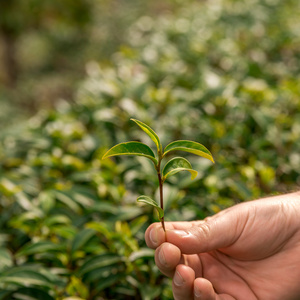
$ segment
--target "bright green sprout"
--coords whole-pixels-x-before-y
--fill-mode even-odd
[[[197,171],[192,169],[190,162],[186,159],[182,157],[176,157],[169,160],[165,165],[163,169],[161,167],[161,161],[167,154],[173,151],[183,151],[195,154],[208,159],[214,163],[214,160],[209,150],[203,145],[193,141],[183,140],[174,141],[169,144],[163,149],[159,138],[152,128],[138,120],[134,119],[130,119],[133,121],[152,139],[156,146],[157,150],[157,155],[155,155],[151,148],[147,145],[143,143],[134,141],[121,143],[116,145],[106,152],[102,158],[103,159],[114,156],[123,155],[129,155],[144,156],[152,161],[157,172],[160,192],[160,207],[157,202],[149,197],[144,195],[138,197],[137,201],[146,203],[156,208],[160,222],[161,221],[163,229],[165,230],[164,219],[163,187],[163,184],[167,178],[181,171],[187,171],[191,173],[191,179],[194,179],[197,175]]]

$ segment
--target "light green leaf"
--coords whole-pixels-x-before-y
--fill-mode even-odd
[[[13,265],[13,260],[12,255],[8,249],[4,248],[0,248],[0,271]]]
[[[162,208],[158,205],[156,201],[147,196],[143,195],[142,195],[137,198],[138,203],[139,202],[142,202],[150,205],[156,208],[159,216],[159,219],[162,219],[164,216],[164,212]]]
[[[150,147],[140,142],[136,142],[132,141],[133,142],[129,142],[121,143],[116,145],[106,152],[102,158],[103,159],[113,156],[124,155],[133,155],[142,156],[146,157],[150,159],[157,165],[157,161],[153,152]]]
[[[141,248],[137,251],[132,252],[130,256],[129,257],[130,262],[136,261],[137,259],[144,258],[153,258],[154,256],[154,250],[147,248]]]
[[[180,157],[176,157],[168,161],[163,170],[162,173],[163,176],[162,179],[164,181],[169,177],[181,171],[189,171],[191,174],[191,179],[193,179],[197,176],[198,172],[192,169],[192,167],[190,163],[187,159]]]
[[[183,140],[180,140],[172,142],[164,148],[164,156],[171,151],[175,151],[180,150],[178,151],[183,151],[195,154],[208,159],[212,161],[214,164],[214,160],[210,152],[206,147],[199,143],[193,141]]]
[[[159,152],[160,151],[161,153],[162,149],[162,146],[160,140],[158,136],[154,131],[154,130],[147,125],[140,121],[132,118],[130,119],[135,122],[142,130],[148,134],[148,135],[156,145]]]

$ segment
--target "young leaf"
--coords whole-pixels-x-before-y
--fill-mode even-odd
[[[156,144],[158,151],[162,152],[162,146],[160,140],[158,136],[154,131],[154,130],[147,125],[140,121],[132,118],[130,119],[135,122],[142,130],[148,134],[148,135],[152,140]]]
[[[138,203],[139,202],[142,202],[150,205],[156,208],[159,216],[159,219],[162,219],[164,216],[164,212],[162,208],[160,207],[159,206],[156,202],[156,201],[147,196],[143,195],[142,195],[137,198]]]
[[[164,156],[171,151],[175,151],[178,150],[187,152],[195,154],[208,159],[212,161],[214,164],[214,160],[210,152],[206,147],[199,143],[193,141],[184,140],[180,140],[172,142],[164,148]]]
[[[193,179],[197,176],[198,172],[192,169],[192,167],[190,163],[187,159],[180,157],[176,157],[172,159],[165,165],[165,166],[162,172],[163,177],[162,178],[163,182],[169,177],[181,171],[189,171],[191,174],[191,179]]]
[[[124,155],[133,155],[142,156],[146,157],[150,159],[157,165],[157,161],[153,152],[150,147],[140,142],[136,142],[132,141],[134,142],[129,142],[121,143],[116,145],[106,152],[102,158],[103,159],[113,156]]]

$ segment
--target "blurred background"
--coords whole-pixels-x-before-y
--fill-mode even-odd
[[[76,88],[86,75],[85,65],[90,61],[95,61],[104,65],[111,65],[111,57],[120,47],[128,42],[128,28],[140,17],[145,14],[150,16],[154,16],[173,13],[181,6],[176,1],[168,0],[163,2],[155,0],[150,2],[134,0],[128,1],[104,1],[100,0],[94,1],[85,0],[71,1],[59,1],[53,0],[40,1],[36,0],[24,1],[14,0],[10,1],[2,1],[0,24],[1,40],[0,51],[1,59],[0,63],[1,101],[1,124],[6,125],[6,120],[11,120],[11,115],[18,115],[18,119],[25,119],[44,108],[53,108],[60,98],[73,102]]]
[[[156,211],[135,202],[140,193],[157,197],[157,184],[155,170],[149,161],[141,157],[126,157],[101,160],[101,156],[116,143],[137,139],[153,147],[152,142],[129,118],[137,118],[157,131],[164,145],[175,139],[189,139],[202,143],[211,151],[216,163],[190,155],[186,155],[200,175],[193,181],[185,173],[174,176],[165,184],[166,220],[191,220],[204,218],[234,204],[267,196],[299,190],[300,179],[300,2],[296,0],[219,0],[213,1],[145,0],[83,0],[73,1],[43,0],[12,0],[0,2],[0,289],[0,299],[86,300],[119,299],[172,299],[171,281],[163,276],[154,264],[153,251],[147,248],[144,241],[144,233],[149,224],[158,220]]]

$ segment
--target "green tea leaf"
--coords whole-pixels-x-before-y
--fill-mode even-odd
[[[190,163],[187,159],[180,157],[176,157],[167,162],[162,172],[163,177],[162,178],[163,182],[169,177],[181,171],[189,171],[191,174],[191,179],[193,179],[197,176],[198,172],[192,169],[192,167]]]
[[[13,259],[12,255],[8,249],[0,247],[0,271],[13,265]]]
[[[32,255],[47,252],[58,252],[63,250],[64,246],[61,244],[56,244],[50,241],[39,241],[35,243],[30,243],[30,242],[24,246],[16,253],[16,257],[17,257]]]
[[[214,164],[214,160],[210,152],[206,147],[199,143],[193,141],[183,140],[180,140],[172,142],[164,148],[164,156],[171,151],[175,151],[180,150],[178,151],[183,151],[195,154],[208,159],[212,161]]]
[[[53,287],[54,283],[44,274],[42,274],[41,269],[35,269],[28,267],[24,266],[26,267],[14,267],[5,271],[5,272],[1,273],[0,280],[0,284],[11,284],[16,285],[22,287],[36,286],[45,288],[49,289]]]
[[[132,262],[138,260],[136,259],[145,258],[153,258],[154,256],[154,250],[147,248],[141,248],[137,251],[132,252],[130,256],[129,257],[129,261]]]
[[[146,157],[150,159],[157,165],[157,161],[153,152],[150,147],[140,142],[136,142],[132,141],[133,142],[129,142],[121,143],[116,145],[106,152],[102,158],[103,159],[113,156],[124,155],[133,155],[142,156]]]
[[[152,140],[156,144],[158,151],[162,152],[162,146],[160,140],[158,136],[154,131],[154,130],[147,125],[140,121],[132,118],[130,119],[135,122],[142,130],[148,134],[148,135]]]
[[[147,196],[143,195],[142,195],[137,198],[138,203],[139,202],[142,202],[150,205],[156,208],[159,216],[159,219],[162,219],[164,216],[164,212],[162,208],[158,205],[156,201]]]
[[[24,288],[20,288],[14,291],[13,295],[19,297],[17,298],[4,298],[7,299],[28,299],[37,300],[41,299],[46,300],[52,300],[56,299],[51,296],[45,291],[41,289],[33,287],[22,287]],[[1,296],[0,299],[2,299]]]
[[[72,243],[71,249],[71,253],[74,254],[74,252],[82,248],[96,233],[96,231],[92,229],[86,228],[82,230],[75,236],[75,237]]]
[[[108,267],[113,268],[111,267],[117,264],[121,264],[124,262],[124,258],[121,256],[116,254],[110,253],[102,253],[104,254],[97,255],[92,257],[85,260],[83,264],[79,269],[78,272],[78,276],[82,277],[86,275],[90,272],[96,270],[97,270],[99,274],[103,267]]]
[[[97,281],[97,285],[95,287],[95,292],[99,293],[100,291],[104,290],[104,289],[114,285],[115,284],[121,281],[126,276],[123,271],[121,274],[121,272],[109,276],[105,278],[100,278],[102,279]]]

